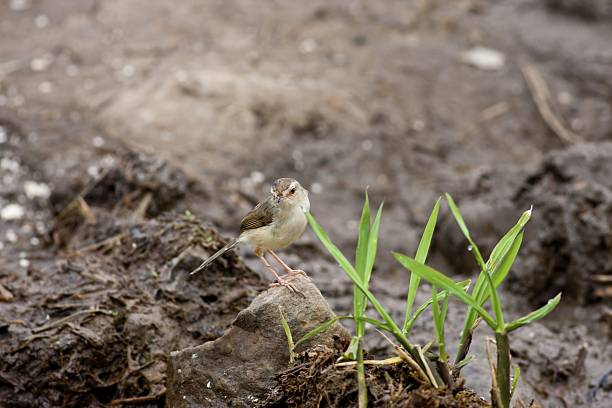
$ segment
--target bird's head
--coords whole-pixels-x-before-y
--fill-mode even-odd
[[[290,178],[281,178],[272,183],[271,192],[277,204],[281,205],[283,207],[287,207],[300,206],[304,212],[309,211],[310,206],[308,196],[308,191],[304,188],[301,185],[297,180]]]

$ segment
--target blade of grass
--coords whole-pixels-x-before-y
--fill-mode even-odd
[[[520,249],[522,243],[524,227],[529,220],[531,215],[531,209],[524,212],[516,223],[500,240],[494,248],[489,259],[486,264],[489,268],[494,287],[496,288],[501,284],[508,274]],[[455,360],[455,365],[459,361],[464,358],[467,353],[473,331],[476,327],[477,313],[474,309],[470,307],[466,315],[457,353]],[[472,291],[472,297],[475,298],[480,305],[484,305],[490,294],[490,290],[485,290],[485,281],[489,279],[481,272]]]
[[[344,358],[357,359],[358,402],[359,408],[366,408],[368,403],[368,394],[365,376],[365,369],[363,361],[363,351],[361,347],[361,340],[365,334],[365,322],[361,319],[365,314],[365,310],[367,305],[365,293],[359,289],[358,285],[354,285],[354,309],[356,336],[352,339],[348,349],[345,353]],[[373,261],[373,259],[370,264],[370,256],[371,230],[370,219],[371,219],[368,195],[366,191],[364,204],[360,221],[359,236],[356,251],[356,257],[355,262],[356,270],[362,281],[367,287],[369,283]]]
[[[337,316],[324,322],[320,325],[311,330],[305,334],[295,343],[294,348],[301,344],[328,330],[333,324],[339,320],[355,320],[354,316],[346,315]],[[366,317],[360,319],[382,330],[389,331],[389,327],[385,323],[378,320]]]
[[[336,260],[356,286],[364,293],[377,312],[389,326],[391,332],[395,335],[400,331],[396,324],[378,300],[369,290],[365,284],[361,280],[354,268],[338,248],[332,243],[324,229],[323,229],[309,212],[306,216],[311,227],[319,239],[330,253]],[[413,345],[408,342],[406,338],[400,339],[397,340],[410,351],[414,350]]]
[[[432,285],[431,289],[432,293],[432,310],[434,321],[436,340],[438,347],[440,358],[443,362],[447,360],[444,338],[444,322],[441,315],[440,304],[439,306],[436,286]]]
[[[424,264],[426,260],[438,217],[441,198],[438,198],[433,208],[421,238],[416,254],[415,259]],[[418,275],[410,274],[409,288],[407,298],[405,316],[403,327],[403,332],[408,333],[410,329],[409,327],[409,321],[411,318],[412,309],[418,289],[420,281],[420,277]]]
[[[371,275],[377,252],[378,239],[381,220],[382,213],[384,202],[380,204],[380,205],[371,228],[368,240],[367,253],[367,258],[365,270],[365,282],[369,282]]]
[[[416,320],[432,303],[434,299],[430,298],[418,307],[410,317],[407,327],[407,333],[411,330]],[[469,279],[464,281],[458,282],[457,284],[462,287],[466,290],[468,289],[471,282]],[[439,292],[438,291],[438,295],[444,298],[448,299],[448,291],[443,290]]]
[[[366,278],[366,268],[368,252],[368,248],[371,225],[370,226],[371,218],[368,193],[366,191],[365,199],[360,220],[359,229],[359,233],[355,258],[355,268],[357,273],[364,283],[368,284],[369,279]],[[354,311],[353,313],[355,317],[360,317],[365,313],[366,305],[366,298],[364,293],[356,286],[354,286],[354,294],[353,298],[354,304]],[[363,336],[365,332],[364,323],[355,321],[356,336]],[[356,343],[350,342],[356,352]],[[349,348],[346,353],[350,353]]]
[[[520,249],[523,236],[522,232],[516,236],[508,252],[504,255],[504,259],[501,263],[497,263],[496,269],[492,273],[495,287],[498,287],[506,277]],[[455,360],[455,364],[464,358],[468,351],[471,340],[472,334],[477,326],[477,314],[476,310],[470,307],[466,315],[457,353]],[[481,273],[473,290],[472,295],[480,305],[484,305],[490,293],[484,289],[484,275]]]
[[[520,377],[520,368],[517,364],[517,366],[515,366],[514,373],[512,380],[510,392],[510,397],[511,399],[514,394]]]
[[[471,251],[476,259],[477,262],[481,269],[481,275],[484,275],[489,287],[492,305],[496,318],[497,323],[500,331],[504,323],[503,312],[499,298],[495,287],[493,284],[488,268],[483,259],[479,249],[471,237],[469,230],[458,207],[450,195],[451,194],[446,193],[447,201],[452,214],[454,217],[462,232],[470,244]]]
[[[287,338],[289,353],[289,365],[293,365],[295,357],[295,351],[294,353],[295,347],[291,331],[285,317],[281,306],[279,306],[279,310],[281,322],[284,331]]]
[[[471,237],[471,236],[460,211],[459,210],[456,204],[450,195],[451,194],[446,193],[445,195],[451,212],[464,236],[466,237],[469,243],[470,247],[468,248],[473,254],[481,270],[485,270],[485,264],[479,249]]]
[[[464,292],[462,288],[455,282],[443,274],[428,266],[419,263],[415,260],[399,253],[393,253],[394,257],[405,267],[409,269],[414,273],[418,274],[422,278],[426,280],[431,284],[445,289],[468,305],[474,307],[477,311],[490,326],[494,328],[496,327],[496,322],[484,308],[477,303],[471,296]]]
[[[557,306],[561,299],[561,292],[552,299],[548,301],[546,305],[520,318],[509,323],[505,327],[506,331],[510,332],[519,328],[523,326],[531,323],[544,317],[550,313]]]
[[[374,308],[384,321],[389,327],[389,331],[409,354],[424,367],[431,364],[428,360],[422,361],[414,346],[407,338],[378,300],[369,290],[365,284],[361,281],[354,268],[338,248],[332,243],[324,229],[318,223],[310,213],[307,213],[306,216],[311,227],[321,242],[341,266],[350,279],[362,290]]]
[[[357,358],[359,346],[360,337],[358,336],[352,336],[351,340],[346,350],[342,353],[341,360],[356,360]]]

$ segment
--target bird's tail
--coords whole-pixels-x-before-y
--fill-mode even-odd
[[[239,240],[233,240],[208,258],[197,268],[190,273],[191,276],[205,269],[219,257],[226,253],[228,251],[232,249],[238,244]]]

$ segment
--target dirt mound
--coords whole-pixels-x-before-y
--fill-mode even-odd
[[[585,302],[612,296],[612,289],[609,285],[612,268],[612,185],[612,142],[582,144],[566,149],[555,151],[545,156],[536,169],[526,176],[515,190],[480,192],[468,192],[469,196],[464,197],[459,204],[467,224],[483,253],[490,253],[498,239],[516,222],[522,210],[526,210],[533,206],[533,216],[527,228],[521,251],[508,279],[509,288],[515,292],[526,296],[536,304],[544,302],[562,291],[566,297]],[[465,239],[448,213],[441,226],[439,235],[435,238],[437,246],[458,273],[469,273],[477,268],[473,257],[466,249]]]
[[[538,170],[529,177],[513,198],[520,209],[533,205],[537,212],[534,225],[529,227],[533,236],[526,239],[526,256],[522,256],[512,276],[511,286],[517,290],[528,293],[543,301],[561,290],[583,302],[612,294],[602,283],[607,282],[612,274],[612,180],[612,142],[580,145],[550,154],[544,159]]]
[[[229,255],[195,279],[188,279],[188,272],[198,265],[203,256],[217,250],[225,243],[213,229],[203,225],[189,212],[161,212],[184,205],[181,200],[188,192],[187,178],[183,173],[154,158],[122,150],[109,152],[115,163],[89,183],[75,177],[70,181],[54,180],[60,192],[52,195],[50,207],[66,201],[64,209],[56,212],[48,247],[38,251],[24,271],[2,267],[0,275],[13,296],[12,301],[0,304],[0,400],[7,406],[99,406],[127,398],[142,398],[151,402],[164,400],[167,353],[218,338],[238,312],[248,305],[263,284],[235,255]],[[66,199],[68,193],[80,185],[86,186],[76,198]],[[20,162],[18,148],[13,159]],[[21,166],[25,178],[29,167]]]

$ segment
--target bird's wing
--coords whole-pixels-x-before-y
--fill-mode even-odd
[[[244,232],[244,231],[258,228],[272,224],[275,208],[272,202],[272,198],[269,199],[261,202],[242,219],[240,227],[240,233]]]

